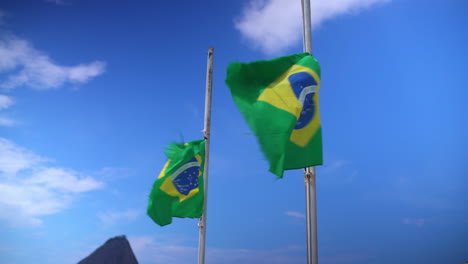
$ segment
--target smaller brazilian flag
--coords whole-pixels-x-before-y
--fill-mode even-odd
[[[250,63],[231,63],[227,70],[226,83],[230,89],[234,101],[255,134],[262,150],[270,164],[270,171],[282,178],[284,170],[303,168],[322,164],[322,139],[319,112],[318,92],[320,87],[320,67],[316,59],[308,53],[302,53],[277,58],[266,61],[258,61]]]
[[[204,194],[203,175],[205,151],[205,140],[197,140],[185,144],[175,143],[168,145],[166,152],[168,160],[160,173],[158,178],[154,183],[149,198],[147,213],[158,225],[163,226],[172,223],[172,217],[186,218],[200,218],[203,212]]]

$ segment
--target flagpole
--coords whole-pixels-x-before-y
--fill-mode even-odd
[[[308,167],[304,169],[304,178],[306,194],[306,215],[307,249],[307,264],[318,264],[318,250],[317,227],[316,202],[316,174],[315,167]],[[303,26],[303,44],[304,52],[312,53],[311,19],[310,8],[310,0],[302,0]]]
[[[303,23],[303,48],[304,52],[308,52],[308,53],[312,54],[312,44],[311,27],[311,23],[310,4],[310,0],[301,0],[302,2]]]
[[[204,210],[198,224],[199,230],[199,243],[198,260],[198,264],[204,264],[205,262],[206,229],[207,211],[208,189],[208,175],[209,153],[210,138],[211,116],[212,87],[213,59],[214,48],[210,46],[208,50],[207,61],[206,90],[205,99],[204,128],[203,132],[205,141],[205,152],[204,175]]]

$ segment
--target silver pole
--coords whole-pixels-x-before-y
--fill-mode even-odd
[[[311,23],[310,4],[310,0],[302,0],[302,4],[303,22],[303,46],[304,52],[308,52],[308,53],[312,54],[312,46],[311,27]]]
[[[304,177],[306,193],[306,221],[307,243],[307,264],[318,264],[318,250],[317,227],[316,202],[316,178],[315,167],[309,167],[304,169]],[[302,0],[303,26],[303,44],[304,52],[312,53],[311,21],[310,6],[310,0]]]
[[[318,249],[317,228],[316,205],[316,176],[314,167],[305,168],[305,172],[304,177],[306,193],[306,222],[307,228],[307,264],[318,264]]]
[[[212,81],[213,65],[213,58],[214,48],[210,46],[208,50],[207,61],[206,90],[205,101],[205,114],[204,126],[205,150],[204,177],[204,210],[203,214],[199,220],[199,243],[198,260],[198,264],[205,264],[205,255],[206,233],[207,206],[208,194],[208,176],[209,154],[210,133],[211,121]]]

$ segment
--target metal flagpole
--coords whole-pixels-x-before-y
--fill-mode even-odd
[[[311,23],[310,4],[310,0],[301,0],[302,2],[303,23],[303,46],[304,52],[308,52],[308,53],[312,54],[312,44],[311,27]]]
[[[318,250],[317,227],[316,204],[316,178],[315,167],[309,167],[304,169],[304,177],[306,193],[306,218],[307,240],[307,264],[318,264]],[[303,26],[303,42],[304,52],[312,53],[311,21],[310,6],[310,0],[302,0]]]
[[[309,167],[304,169],[305,172],[304,177],[306,193],[306,214],[307,236],[307,264],[318,264],[318,249],[317,228],[316,205],[316,180],[315,167]]]
[[[210,134],[211,118],[212,84],[213,62],[213,58],[214,48],[210,46],[208,50],[207,61],[206,90],[205,101],[205,114],[204,126],[205,152],[204,175],[204,211],[199,221],[198,228],[199,226],[199,243],[198,260],[198,264],[205,264],[205,255],[206,233],[207,206],[208,194],[208,175],[209,153]]]

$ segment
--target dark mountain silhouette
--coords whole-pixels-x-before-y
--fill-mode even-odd
[[[105,244],[100,247],[87,257],[79,262],[78,264],[139,264],[134,254],[128,241],[124,235],[112,238],[105,242]]]

